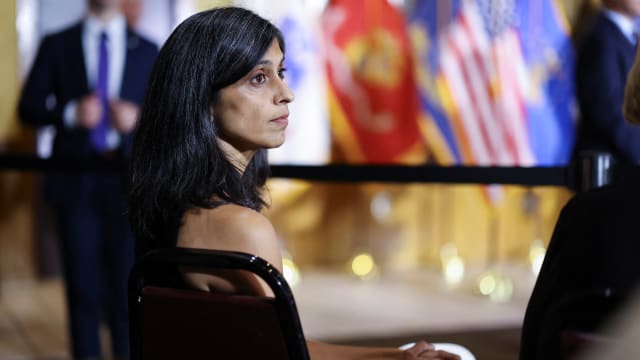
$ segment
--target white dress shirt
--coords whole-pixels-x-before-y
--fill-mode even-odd
[[[87,80],[90,88],[97,88],[100,37],[103,32],[107,33],[108,39],[109,68],[108,77],[108,95],[110,99],[119,98],[124,70],[126,51],[126,22],[124,16],[118,15],[111,19],[108,23],[104,23],[94,16],[89,15],[84,22],[82,32],[82,44],[84,56]],[[76,115],[77,101],[72,101],[65,106],[64,122],[67,127],[75,127],[77,123]],[[114,149],[120,144],[120,136],[116,130],[112,128],[108,130],[107,139],[107,148]]]
[[[632,19],[627,16],[615,11],[608,9],[604,9],[604,13],[618,28],[630,42],[631,44],[636,45],[636,33],[633,19]]]

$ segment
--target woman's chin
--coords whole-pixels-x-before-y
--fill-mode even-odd
[[[276,140],[264,147],[267,149],[272,149],[277,148],[283,145],[285,141],[285,139],[283,136],[282,139]]]

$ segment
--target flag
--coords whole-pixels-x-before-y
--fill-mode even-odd
[[[327,105],[325,72],[321,48],[321,32],[319,22],[322,9],[300,0],[275,1],[257,0],[235,0],[234,4],[251,10],[269,20],[280,29],[285,40],[285,79],[295,95],[295,100],[289,105],[290,113],[290,121],[286,131],[286,139],[284,144],[278,148],[269,150],[269,163],[276,164],[318,165],[328,163],[330,155],[330,134]]]
[[[566,164],[570,157],[574,135],[573,53],[567,24],[555,0],[439,0],[429,1],[413,0],[406,5],[421,105],[421,129],[435,161],[445,165],[510,166],[546,166]],[[530,219],[531,212],[522,212],[521,190],[494,185],[480,187],[488,222],[487,235],[490,261],[496,261],[501,246],[513,241],[515,233],[526,238],[524,217]],[[451,189],[443,201],[445,205],[463,209],[478,205],[466,195],[463,201],[453,195],[460,189]],[[454,231],[446,241],[453,239],[462,244],[470,237],[463,231]],[[443,227],[454,229],[461,228],[454,219]],[[543,198],[557,200],[558,193],[547,193]],[[512,235],[506,236],[505,229],[510,227]],[[478,236],[473,234],[473,242],[478,243]]]
[[[522,4],[518,11],[531,16],[522,16],[520,28],[523,39],[523,52],[529,68],[529,72],[535,84],[540,84],[527,104],[527,110],[529,119],[528,126],[532,147],[537,165],[542,166],[566,165],[570,160],[575,140],[575,122],[577,110],[574,85],[574,66],[575,58],[573,45],[570,38],[570,28],[558,0],[531,1]]]
[[[559,165],[568,162],[573,141],[573,114],[572,61],[571,44],[563,16],[553,0],[454,0],[450,1],[412,1],[408,7],[410,29],[420,95],[423,133],[437,161],[444,164],[459,164],[489,166]]]
[[[335,0],[330,2],[323,15],[323,25],[328,78],[330,119],[336,147],[345,161],[355,163],[420,163],[426,160],[426,147],[420,133],[418,121],[418,95],[415,87],[410,45],[403,14],[384,0],[373,1],[361,0]]]

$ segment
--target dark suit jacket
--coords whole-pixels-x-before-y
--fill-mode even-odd
[[[640,127],[632,126],[625,121],[622,114],[622,108],[626,78],[634,60],[635,54],[635,47],[605,14],[600,12],[578,48],[578,55],[576,67],[576,82],[578,99],[581,115],[575,153],[587,150],[610,152],[616,158],[624,162],[640,163]]]
[[[87,79],[82,42],[82,22],[65,30],[45,37],[42,42],[30,73],[24,86],[19,105],[19,115],[23,122],[34,126],[55,125],[57,133],[53,150],[53,156],[84,158],[90,156],[92,150],[89,137],[89,131],[81,128],[66,128],[63,123],[63,113],[65,105],[72,100],[76,100],[92,92]],[[127,47],[122,85],[120,92],[120,98],[140,105],[144,96],[148,78],[158,51],[154,44],[127,28]],[[131,143],[131,136],[124,135],[122,147],[127,153]]]
[[[612,185],[575,195],[564,207],[559,217],[545,257],[544,262],[528,304],[522,329],[520,360],[551,360],[560,358],[559,343],[549,336],[554,324],[558,324],[567,313],[552,313],[554,306],[575,294],[584,293],[593,289],[611,289],[615,299],[608,307],[595,310],[594,319],[601,315],[607,320],[607,311],[615,312],[618,305],[640,284],[640,218],[640,180],[637,175],[624,175],[625,179],[619,179]]]
[[[19,115],[22,122],[34,126],[55,125],[56,135],[53,146],[52,157],[87,159],[94,155],[90,141],[90,131],[82,128],[66,128],[63,122],[64,107],[69,101],[76,100],[93,92],[87,79],[82,42],[82,33],[83,21],[65,30],[45,37],[42,42],[34,63],[24,86],[19,103]],[[157,46],[127,28],[127,35],[124,71],[120,93],[120,98],[141,105],[146,90],[147,82],[158,52]],[[64,198],[71,192],[81,191],[87,186],[86,179],[76,176],[55,175],[50,177],[46,192],[55,197]],[[118,154],[125,156],[130,154],[132,138],[131,133],[121,137],[121,144]]]

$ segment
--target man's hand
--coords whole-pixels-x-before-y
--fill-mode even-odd
[[[102,105],[99,97],[95,93],[86,96],[80,99],[77,103],[76,113],[77,125],[84,128],[89,129],[95,128],[99,123],[102,117],[103,111]]]
[[[124,134],[129,133],[134,129],[137,120],[139,109],[137,105],[133,103],[119,99],[110,100],[110,113],[112,126],[120,133]]]
[[[625,86],[623,108],[623,117],[629,122],[636,125],[640,125],[640,47],[638,47],[634,62],[627,76]]]

